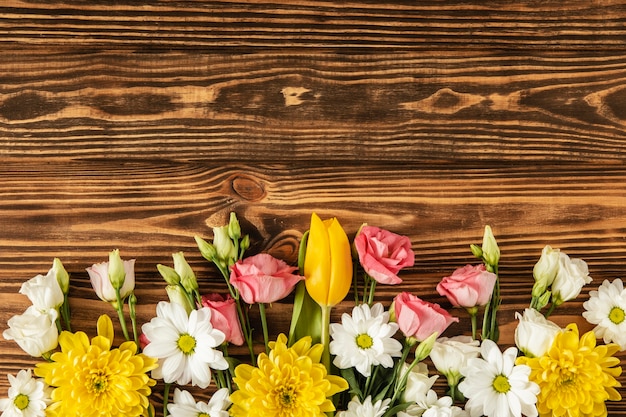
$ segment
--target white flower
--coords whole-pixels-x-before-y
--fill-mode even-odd
[[[605,343],[615,343],[620,345],[621,350],[626,350],[626,292],[624,288],[622,280],[618,278],[611,283],[606,279],[596,292],[595,290],[589,292],[590,298],[582,304],[586,311],[582,313],[589,323],[596,325],[594,331],[598,337],[602,337]]]
[[[532,308],[525,308],[523,315],[516,312],[515,316],[519,321],[515,331],[515,342],[519,350],[525,355],[531,357],[539,357],[544,355],[550,347],[556,336],[562,329],[555,323],[546,319],[543,314]]]
[[[535,265],[533,269],[533,275],[535,280],[535,284],[533,287],[533,296],[540,297],[545,292],[547,288],[551,286],[556,276],[559,267],[560,249],[553,249],[551,246],[547,245],[543,249],[540,259]]]
[[[337,417],[382,417],[389,406],[391,399],[378,400],[376,403],[372,404],[371,396],[366,397],[362,404],[356,396],[347,404],[348,411],[342,411],[337,414]]]
[[[152,371],[152,377],[162,379],[167,383],[175,382],[180,385],[193,384],[205,389],[210,383],[211,379],[211,368],[221,370],[227,369],[228,365],[221,351],[215,349],[226,339],[224,333],[212,327],[210,320],[211,310],[205,307],[198,310],[193,310],[188,317],[184,308],[178,304],[162,301],[157,304],[157,316],[142,326],[142,331],[150,342],[145,348],[143,352],[147,355],[158,359],[159,367]]]
[[[408,376],[405,389],[401,396],[402,402],[418,402],[424,400],[428,392],[432,388],[439,375],[428,376],[428,369],[426,363],[421,362],[412,368]],[[401,374],[404,375],[409,368],[407,364],[403,364]]]
[[[453,401],[451,397],[445,396],[438,399],[435,391],[429,390],[424,399],[409,407],[406,412],[399,412],[396,417],[409,417],[413,416],[432,417],[464,417],[468,415],[462,408],[453,405]]]
[[[30,306],[22,315],[16,315],[10,318],[7,323],[9,328],[2,333],[5,340],[14,340],[25,352],[34,357],[40,357],[44,354],[53,350],[58,346],[58,330],[56,324],[56,320],[58,316],[57,310],[51,309],[46,312],[42,312],[34,306]]]
[[[366,304],[362,304],[353,308],[351,316],[346,313],[342,314],[342,324],[333,323],[330,327],[330,334],[333,339],[330,343],[330,353],[336,356],[333,363],[340,369],[355,367],[359,373],[366,377],[370,376],[372,366],[381,365],[389,369],[395,365],[392,358],[401,356],[402,344],[392,337],[398,329],[398,324],[389,322],[389,313],[384,311],[382,304],[378,303],[371,308]]]
[[[50,269],[47,275],[38,275],[23,283],[19,292],[27,296],[33,305],[41,312],[46,312],[51,309],[57,309],[64,303],[64,295],[56,277],[56,272],[54,269]]]
[[[187,391],[176,388],[174,392],[173,403],[168,403],[167,408],[172,417],[226,417],[230,416],[227,410],[230,406],[229,393],[227,388],[220,389],[214,393],[208,403],[202,402],[196,402],[191,394]]]
[[[538,385],[528,380],[531,370],[527,365],[515,365],[517,351],[516,347],[510,347],[502,353],[496,343],[487,339],[482,342],[481,351],[482,358],[476,358],[468,360],[468,366],[461,370],[464,379],[459,385],[459,389],[467,399],[466,408],[471,417],[483,416],[492,417],[536,417],[538,414],[536,406],[536,397],[540,390]]]
[[[449,385],[456,386],[461,378],[460,370],[466,366],[469,359],[478,357],[480,353],[480,342],[474,339],[470,336],[456,336],[450,338],[444,337],[438,338],[434,345],[430,355],[432,361],[437,370],[447,378]]]
[[[89,275],[92,286],[98,297],[103,301],[111,303],[117,301],[116,292],[111,280],[110,272],[109,268],[118,264],[109,262],[96,263],[86,269]],[[135,287],[135,276],[134,269],[135,259],[121,261],[124,272],[123,284],[120,289],[120,296],[123,300],[132,293]],[[117,275],[122,273],[119,271],[115,271]],[[120,275],[116,279],[121,282]]]
[[[0,409],[3,417],[43,417],[46,415],[45,410],[49,402],[49,395],[46,384],[40,379],[32,378],[30,370],[20,370],[16,376],[11,375],[7,375],[10,385],[8,392],[9,398],[0,399]]]
[[[559,252],[559,266],[558,271],[552,285],[552,300],[557,306],[565,302],[576,298],[580,293],[584,285],[589,283],[593,280],[589,275],[587,264],[583,259],[571,258],[563,252]]]

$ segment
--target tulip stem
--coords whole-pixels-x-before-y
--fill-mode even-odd
[[[320,306],[322,312],[321,317],[322,321],[321,332],[321,342],[324,348],[322,356],[322,362],[326,368],[328,373],[331,374],[330,363],[329,339],[330,313],[332,308],[331,306]]]

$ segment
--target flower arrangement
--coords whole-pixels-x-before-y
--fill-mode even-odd
[[[309,230],[302,236],[297,267],[264,253],[246,256],[250,243],[233,212],[227,225],[214,228],[212,243],[196,235],[199,252],[219,270],[224,279],[228,294],[201,294],[196,275],[181,252],[173,254],[173,267],[158,264],[168,298],[157,304],[154,318],[139,326],[136,315],[137,298],[134,293],[134,260],[122,260],[118,250],[111,251],[108,261],[87,268],[95,293],[116,311],[125,341],[115,347],[113,322],[107,313],[97,320],[97,335],[90,339],[84,331],[72,331],[68,299],[69,275],[58,258],[48,272],[26,281],[20,290],[33,303],[23,314],[12,316],[3,335],[39,361],[33,370],[26,369],[9,376],[8,398],[0,400],[2,416],[154,416],[157,408],[171,417],[284,416],[389,417],[393,416],[460,417],[607,416],[606,401],[620,401],[618,377],[622,374],[616,352],[626,349],[626,291],[621,280],[606,281],[590,292],[583,315],[596,328],[581,335],[575,323],[562,328],[548,318],[558,306],[579,296],[583,286],[591,282],[586,263],[546,245],[533,271],[534,283],[528,308],[516,314],[515,345],[500,349],[497,313],[501,304],[498,268],[501,253],[490,226],[486,226],[482,244],[469,246],[479,263],[460,267],[441,280],[436,289],[454,308],[466,309],[472,325],[467,334],[445,337],[446,328],[460,320],[440,306],[408,292],[398,292],[388,309],[376,300],[376,286],[401,284],[400,271],[413,265],[415,257],[408,238],[374,226],[362,225],[352,243],[336,218],[323,220],[313,213]],[[267,306],[292,294],[294,299],[291,326],[272,341],[266,316]],[[264,345],[262,353],[255,354],[249,311],[258,308]],[[350,313],[342,313],[340,322],[331,323],[331,310],[353,292],[355,302]],[[217,388],[208,402],[198,401],[184,387],[190,384],[204,390],[213,382]],[[229,355],[228,348],[233,345],[245,347],[250,355],[245,361]],[[151,395],[158,379],[166,387],[161,405]],[[433,389],[436,378],[444,376],[449,391],[440,394]],[[124,307],[126,303],[132,329],[128,330]]]

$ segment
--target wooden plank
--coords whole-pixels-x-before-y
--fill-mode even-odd
[[[176,48],[277,48],[294,47],[367,48],[428,50],[472,46],[490,49],[540,47],[579,49],[623,49],[626,32],[623,23],[626,13],[623,1],[519,1],[503,1],[492,3],[477,1],[445,3],[434,1],[407,2],[397,1],[375,2],[287,1],[159,1],[89,1],[56,0],[38,1],[6,0],[0,7],[0,42],[43,45],[60,44],[88,47],[96,46],[163,49]]]
[[[440,162],[497,164],[506,163],[569,162],[624,163],[624,149],[626,55],[591,52],[556,53],[544,50],[506,54],[482,52],[470,49],[444,52],[349,54],[323,51],[236,53],[138,51],[130,55],[122,50],[93,50],[37,47],[24,49],[11,47],[0,52],[6,59],[0,60],[0,157],[20,160],[26,158],[64,161],[115,157],[122,160],[165,159],[184,161],[246,161],[250,162],[341,161],[424,163]]]

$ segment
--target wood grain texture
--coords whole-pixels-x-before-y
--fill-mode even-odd
[[[407,163],[481,161],[485,163],[583,161],[623,163],[624,149],[626,54],[601,55],[596,52],[557,53],[544,51],[510,55],[472,50],[422,53],[346,54],[320,52],[262,52],[236,55],[194,52],[170,52],[78,51],[71,49],[37,47],[5,50],[0,65],[0,155],[7,158],[42,158],[58,160],[110,158],[232,161],[285,162],[294,161],[401,161]]]
[[[581,316],[583,302],[602,281],[626,276],[626,2],[620,1],[384,1],[296,1],[4,0],[0,7],[0,330],[5,330],[8,318],[28,307],[26,298],[17,294],[22,282],[49,269],[54,257],[60,257],[70,274],[74,326],[93,335],[98,314],[114,311],[95,297],[85,269],[119,247],[124,259],[135,258],[140,322],[148,321],[166,294],[155,264],[172,265],[171,253],[182,250],[200,279],[201,292],[226,291],[220,275],[197,251],[193,236],[212,237],[212,227],[224,224],[234,210],[252,241],[251,253],[266,251],[294,265],[299,241],[314,211],[324,217],[337,216],[351,238],[364,221],[410,237],[416,256],[416,265],[402,273],[403,283],[395,287],[378,286],[378,299],[387,305],[400,290],[451,307],[434,289],[441,278],[473,260],[468,245],[481,242],[484,224],[491,224],[502,250],[501,271],[504,304],[499,317],[505,346],[513,343],[514,313],[528,306],[533,267],[546,243],[587,261],[593,281],[577,299],[558,309],[554,318],[562,326],[573,320],[585,330],[592,328]],[[0,397],[6,396],[7,374],[36,364],[11,341],[0,340]],[[289,296],[269,309],[272,336],[287,330],[292,300]],[[452,310],[462,319],[448,334],[469,331],[468,317],[462,311]],[[609,403],[609,416],[626,416],[626,401]],[[347,300],[334,311],[334,319],[352,306]],[[200,399],[209,398],[212,389],[192,391]],[[259,328],[257,310],[251,309],[252,319]],[[157,385],[155,399],[160,399],[164,387]],[[618,354],[624,367],[626,354]]]

